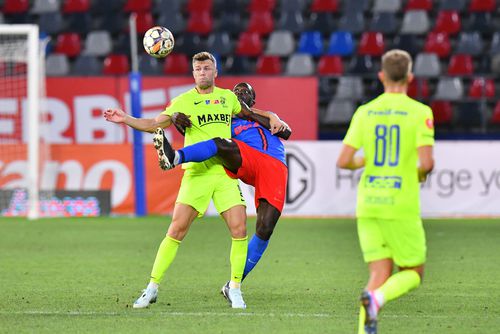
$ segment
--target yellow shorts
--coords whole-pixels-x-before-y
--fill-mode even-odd
[[[417,218],[401,220],[380,219],[370,218],[358,218],[357,223],[359,241],[365,262],[370,262],[387,258],[391,258],[398,267],[414,267],[424,264],[426,259],[426,247],[425,234],[421,219]]]
[[[203,216],[209,205],[211,199],[213,199],[214,205],[220,214],[237,205],[242,205],[247,206],[240,189],[238,180],[230,178],[227,174],[191,174],[185,173],[182,180],[176,203],[180,203],[192,206],[199,213],[199,217]]]

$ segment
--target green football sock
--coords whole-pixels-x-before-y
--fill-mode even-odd
[[[241,283],[244,270],[246,262],[248,246],[248,235],[243,238],[232,238],[232,242],[230,255],[231,271],[231,281],[237,283]]]
[[[176,255],[178,249],[181,242],[168,236],[166,236],[161,243],[158,250],[153,267],[151,274],[151,280],[149,281],[159,284],[163,278],[164,274],[173,261]]]
[[[403,270],[391,276],[377,291],[381,292],[384,298],[384,303],[395,299],[401,296],[418,287],[421,283],[421,279],[419,275],[416,271],[412,270]]]

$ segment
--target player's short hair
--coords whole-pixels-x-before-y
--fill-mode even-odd
[[[193,63],[193,66],[196,61],[200,61],[211,60],[213,63],[215,68],[217,67],[217,63],[215,57],[210,53],[205,51],[195,54],[192,58],[192,65]]]
[[[382,70],[387,78],[391,81],[396,83],[400,82],[405,83],[412,69],[412,59],[409,53],[403,50],[397,49],[393,49],[383,54],[382,59]]]

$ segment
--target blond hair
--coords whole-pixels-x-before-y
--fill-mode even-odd
[[[192,58],[192,60],[193,66],[196,61],[201,61],[210,60],[213,62],[215,69],[217,66],[216,60],[215,57],[210,53],[205,51],[195,54]]]
[[[408,75],[411,73],[412,67],[412,59],[409,53],[403,50],[398,49],[394,49],[386,52],[382,57],[382,69],[387,79],[395,83],[406,83],[408,79]]]

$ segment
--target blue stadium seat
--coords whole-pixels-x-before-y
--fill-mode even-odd
[[[318,56],[323,54],[324,49],[322,37],[321,32],[317,31],[304,31],[300,36],[298,44],[297,52],[300,53],[311,54],[309,55]]]
[[[349,55],[353,54],[354,50],[354,44],[353,37],[351,33],[346,31],[336,31],[338,32],[333,32],[330,36],[328,49],[327,53],[333,55],[349,56]]]

